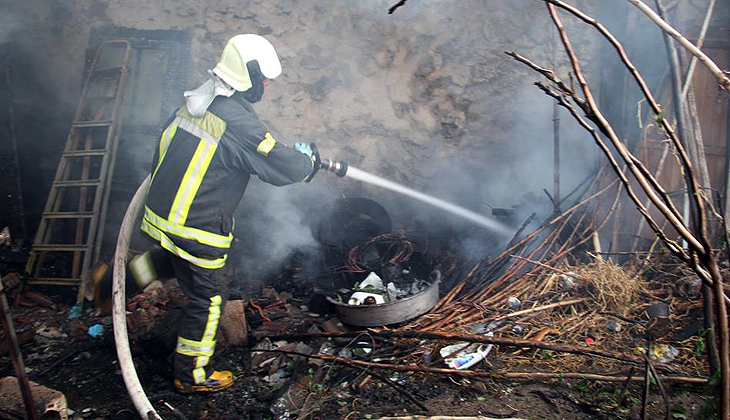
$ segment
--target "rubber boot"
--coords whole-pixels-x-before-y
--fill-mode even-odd
[[[184,394],[188,394],[200,392],[217,392],[228,388],[232,386],[234,382],[233,374],[229,371],[214,371],[206,380],[198,384],[194,384],[183,382],[179,379],[174,379],[174,385],[177,391]]]

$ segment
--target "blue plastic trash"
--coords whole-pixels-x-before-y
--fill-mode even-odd
[[[75,319],[81,316],[82,310],[82,306],[79,302],[73,307],[71,308],[68,315],[68,319],[71,320]]]
[[[100,324],[98,324],[91,326],[88,330],[88,334],[93,337],[99,337],[103,335],[104,331],[104,326]]]

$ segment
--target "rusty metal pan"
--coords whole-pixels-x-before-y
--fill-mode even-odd
[[[375,326],[381,326],[399,323],[413,319],[427,312],[434,307],[438,300],[439,296],[439,280],[432,283],[426,290],[416,294],[394,302],[370,305],[352,305],[341,303],[330,297],[327,297],[328,301],[334,304],[337,316],[342,322],[353,325],[370,327]]]

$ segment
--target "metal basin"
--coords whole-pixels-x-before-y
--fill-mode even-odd
[[[330,297],[327,297],[328,301],[334,304],[337,315],[341,321],[352,325],[369,327],[376,326],[381,326],[399,323],[413,319],[427,312],[434,307],[438,300],[439,296],[439,281],[435,280],[426,290],[397,301],[379,304],[369,305],[352,305],[341,303]]]

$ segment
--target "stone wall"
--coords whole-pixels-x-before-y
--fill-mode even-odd
[[[355,167],[488,215],[491,207],[508,208],[526,201],[547,203],[543,188],[552,191],[553,102],[531,85],[539,77],[503,53],[514,50],[541,65],[565,69],[567,63],[561,48],[556,48],[555,31],[543,2],[531,0],[412,0],[392,14],[386,13],[395,0],[324,2],[312,0],[260,0],[207,2],[183,0],[144,1],[140,0],[30,0],[12,3],[2,37],[21,46],[34,74],[28,85],[36,87],[33,109],[53,116],[58,136],[25,136],[25,146],[44,149],[42,173],[50,180],[78,95],[90,30],[101,26],[189,31],[192,38],[192,88],[205,80],[229,37],[248,32],[264,35],[275,45],[283,63],[283,74],[271,84],[257,110],[280,142],[315,141],[324,156],[347,161]],[[318,203],[343,196],[363,195],[375,198],[393,214],[396,226],[404,225],[423,213],[439,223],[450,224],[452,218],[439,211],[427,211],[427,206],[375,187],[325,174],[308,185],[276,189],[253,182],[246,195],[237,226],[246,227],[246,214],[263,206],[270,212],[292,207],[292,211],[270,220],[295,220],[286,230],[293,232],[304,217],[297,210],[315,211]],[[563,148],[562,188],[569,192],[594,166],[595,146],[565,113],[560,113]],[[590,77],[596,72],[597,37],[591,28],[561,13]],[[257,238],[252,226],[241,238]],[[589,12],[598,2],[580,2]]]

